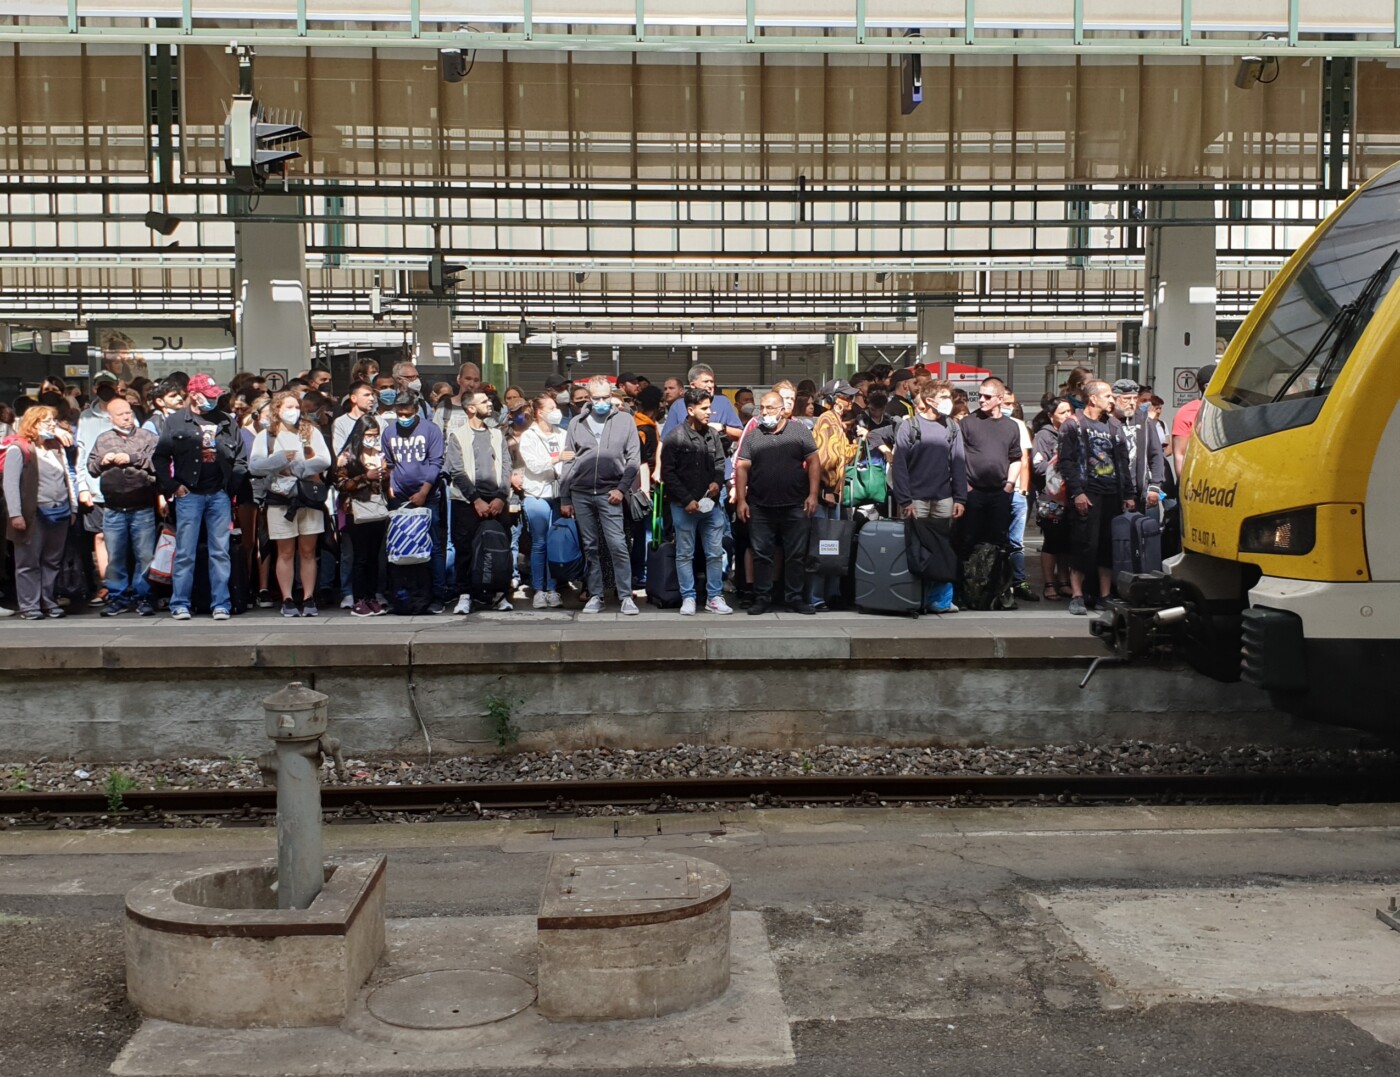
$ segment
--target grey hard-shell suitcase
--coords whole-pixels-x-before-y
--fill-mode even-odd
[[[880,520],[867,523],[857,532],[854,565],[854,602],[861,611],[904,613],[917,617],[923,604],[924,583],[910,568],[905,538],[904,523],[897,520]]]

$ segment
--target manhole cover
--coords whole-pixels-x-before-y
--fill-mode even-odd
[[[535,987],[522,978],[504,972],[470,969],[436,971],[406,977],[375,989],[367,999],[367,1008],[379,1020],[399,1027],[422,1029],[446,1029],[470,1027],[502,1020],[531,1006],[536,996]]]

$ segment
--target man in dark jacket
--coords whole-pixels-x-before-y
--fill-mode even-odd
[[[116,616],[133,609],[141,616],[149,616],[155,611],[148,598],[149,586],[144,573],[153,559],[156,537],[155,508],[158,494],[151,456],[158,442],[155,434],[139,428],[129,402],[118,396],[107,405],[106,414],[112,426],[97,437],[85,463],[87,474],[96,479],[105,505],[102,529],[107,552],[105,583],[108,594],[103,616]]]
[[[950,532],[952,521],[962,516],[966,505],[968,484],[964,445],[956,424],[951,421],[952,393],[948,382],[930,381],[920,389],[914,399],[915,415],[899,423],[894,432],[891,477],[893,492],[901,513],[906,519],[943,521]],[[954,613],[952,581],[930,585],[925,604],[925,610],[936,613]]]
[[[194,568],[201,528],[206,532],[211,600],[214,620],[227,620],[232,610],[229,591],[231,506],[230,491],[247,475],[247,461],[242,435],[230,416],[216,409],[218,401],[225,393],[208,374],[197,374],[189,379],[186,406],[169,415],[151,459],[161,491],[173,505],[176,524],[176,545],[170,606],[172,619],[189,620]]]
[[[588,381],[589,407],[569,424],[564,447],[576,455],[560,481],[561,514],[576,518],[585,559],[590,598],[582,612],[592,614],[604,609],[601,546],[605,542],[612,562],[621,613],[634,616],[640,612],[632,596],[632,576],[625,534],[623,507],[625,492],[633,487],[640,465],[640,443],[636,425],[631,414],[616,410],[612,402],[613,388],[605,376],[595,376]]]
[[[1118,379],[1112,387],[1115,404],[1114,416],[1123,424],[1129,459],[1129,474],[1128,489],[1145,511],[1155,510],[1160,500],[1161,489],[1165,474],[1165,457],[1161,439],[1146,413],[1138,409],[1139,385],[1130,379]]]
[[[677,575],[682,597],[681,615],[694,615],[697,607],[694,567],[696,536],[699,531],[706,558],[707,612],[717,614],[733,613],[722,596],[725,518],[719,497],[724,478],[725,454],[720,435],[710,427],[712,393],[690,387],[683,394],[689,420],[665,437],[663,453],[667,470],[665,492],[674,524]]]
[[[1136,508],[1136,499],[1130,485],[1131,471],[1127,444],[1122,425],[1112,418],[1113,394],[1107,381],[1095,380],[1085,384],[1086,403],[1084,409],[1062,424],[1059,443],[1059,467],[1068,495],[1072,553],[1070,614],[1085,615],[1088,605],[1084,591],[1086,577],[1097,571],[1095,595],[1108,595],[1112,585],[1112,520],[1124,510]]]

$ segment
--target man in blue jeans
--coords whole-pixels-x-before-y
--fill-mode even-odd
[[[148,596],[148,585],[145,574],[154,554],[156,535],[155,507],[158,493],[151,457],[157,443],[156,434],[138,427],[130,403],[118,396],[107,404],[106,415],[112,426],[96,437],[85,463],[87,474],[96,480],[104,507],[102,528],[108,557],[105,575],[107,595],[103,616],[116,616],[134,609],[140,617],[155,613]]]
[[[682,599],[680,614],[690,616],[698,612],[694,565],[697,531],[700,535],[706,559],[707,612],[721,615],[733,613],[722,597],[725,519],[719,496],[724,480],[725,456],[721,435],[710,427],[713,396],[710,392],[692,387],[683,392],[688,422],[675,428],[664,440],[662,456],[666,462],[665,494],[670,507],[675,533],[676,568]]]
[[[201,528],[205,531],[208,551],[210,592],[213,620],[227,620],[232,610],[229,591],[231,504],[229,492],[247,473],[246,453],[239,429],[230,416],[217,408],[218,400],[227,393],[207,374],[197,374],[189,380],[186,406],[169,415],[152,457],[158,484],[175,511],[176,543],[170,612],[175,620],[189,620],[195,565]]]

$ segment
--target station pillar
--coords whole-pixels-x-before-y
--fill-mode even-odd
[[[1164,202],[1151,205],[1145,230],[1146,276],[1145,314],[1139,365],[1123,373],[1142,384],[1149,384],[1165,403],[1164,418],[1168,421],[1177,408],[1195,398],[1194,372],[1216,359],[1216,232],[1212,202]],[[1159,222],[1187,222],[1199,219],[1201,224]]]
[[[844,333],[833,335],[833,378],[847,380],[859,370],[859,338],[857,334]]]
[[[8,352],[13,350],[12,341],[12,327],[7,323],[0,323],[0,352]]]
[[[434,368],[450,367],[454,376],[458,364],[453,342],[451,300],[440,302],[418,302],[414,308],[414,361],[416,366]]]
[[[496,332],[487,332],[484,338],[481,361],[482,381],[496,386],[499,392],[504,393],[510,378],[508,340],[507,334]]]
[[[283,219],[260,221],[256,217],[294,217],[300,213],[301,200],[295,196],[263,194],[252,200],[244,196],[230,196],[230,201],[240,200],[235,207],[235,336],[238,369],[280,371],[291,379],[312,366],[308,282],[305,260],[305,230],[300,221]]]
[[[953,353],[944,349],[952,349],[955,341],[955,309],[952,300],[925,300],[919,302],[917,309],[917,342],[914,362],[923,364],[937,372],[939,377],[947,378],[947,364],[954,361]]]

